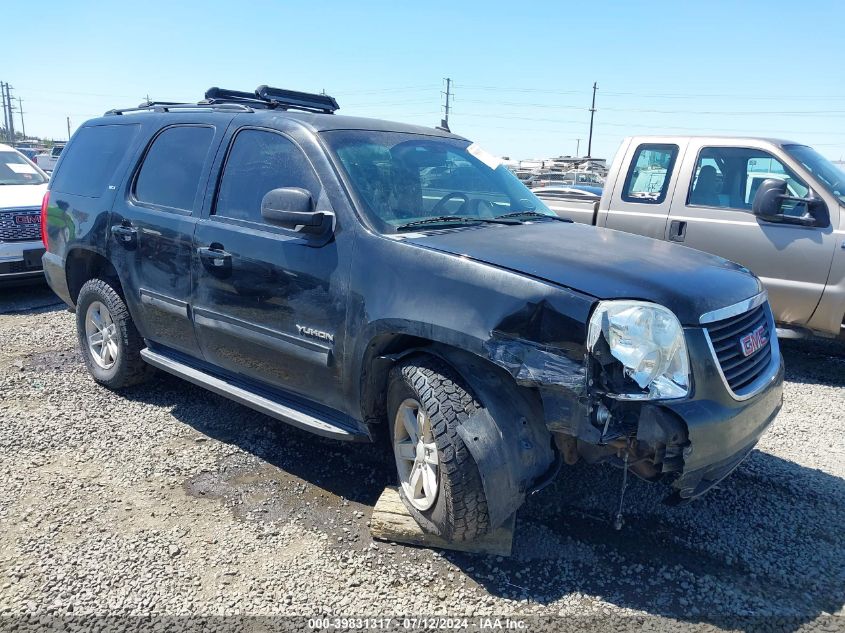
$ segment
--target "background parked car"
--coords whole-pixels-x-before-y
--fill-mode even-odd
[[[35,162],[35,157],[40,153],[38,149],[31,147],[15,147],[16,150],[22,154],[28,159]]]
[[[50,151],[41,153],[35,156],[35,161],[39,168],[40,168],[46,172],[52,172],[64,148],[64,144],[54,145]]]
[[[48,176],[22,154],[12,147],[0,144],[0,284],[5,285],[29,281],[43,277],[41,257],[44,252],[41,236],[40,214],[42,201],[47,188]]]

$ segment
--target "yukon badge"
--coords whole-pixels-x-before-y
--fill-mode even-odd
[[[743,355],[747,357],[754,353],[763,347],[768,341],[765,328],[762,324],[752,332],[745,335],[740,339],[740,343]]]
[[[296,323],[297,332],[301,335],[326,341],[334,344],[334,335],[330,333],[318,330],[308,326],[303,326]]]

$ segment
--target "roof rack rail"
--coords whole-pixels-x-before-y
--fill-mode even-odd
[[[104,113],[104,116],[121,115],[126,113],[146,111],[167,112],[174,110],[197,109],[232,110],[241,111],[253,111],[253,109],[243,104],[235,103],[204,103],[202,102],[194,104],[190,103],[166,102],[145,102],[136,107],[123,108],[110,110]]]
[[[252,93],[213,87],[206,91],[205,98],[207,103],[240,103],[267,108],[292,109],[332,114],[340,108],[337,101],[329,95],[300,92],[261,85]]]

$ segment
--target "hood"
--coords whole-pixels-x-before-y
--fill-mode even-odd
[[[0,210],[7,208],[32,207],[41,207],[43,197],[48,187],[48,182],[36,185],[0,185]]]
[[[617,231],[579,224],[543,221],[519,226],[487,225],[420,235],[407,235],[408,241],[417,245],[462,256],[544,280],[602,299],[627,298],[655,302],[670,308],[684,325],[698,325],[702,313],[731,305],[758,294],[762,289],[760,282],[745,268],[722,258],[676,244]]]

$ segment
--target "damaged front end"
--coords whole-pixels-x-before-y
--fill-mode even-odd
[[[532,305],[530,317],[505,320],[486,344],[488,357],[506,370],[522,386],[536,389],[542,399],[544,421],[564,462],[572,465],[581,458],[590,463],[609,461],[649,481],[663,480],[673,487],[667,501],[676,504],[700,496],[730,473],[748,454],[781,407],[782,364],[778,356],[772,360],[771,378],[753,397],[740,400],[726,389],[704,328],[683,328],[672,312],[660,305],[637,301],[601,301],[593,311],[582,346],[513,325],[555,320],[547,303]]]

